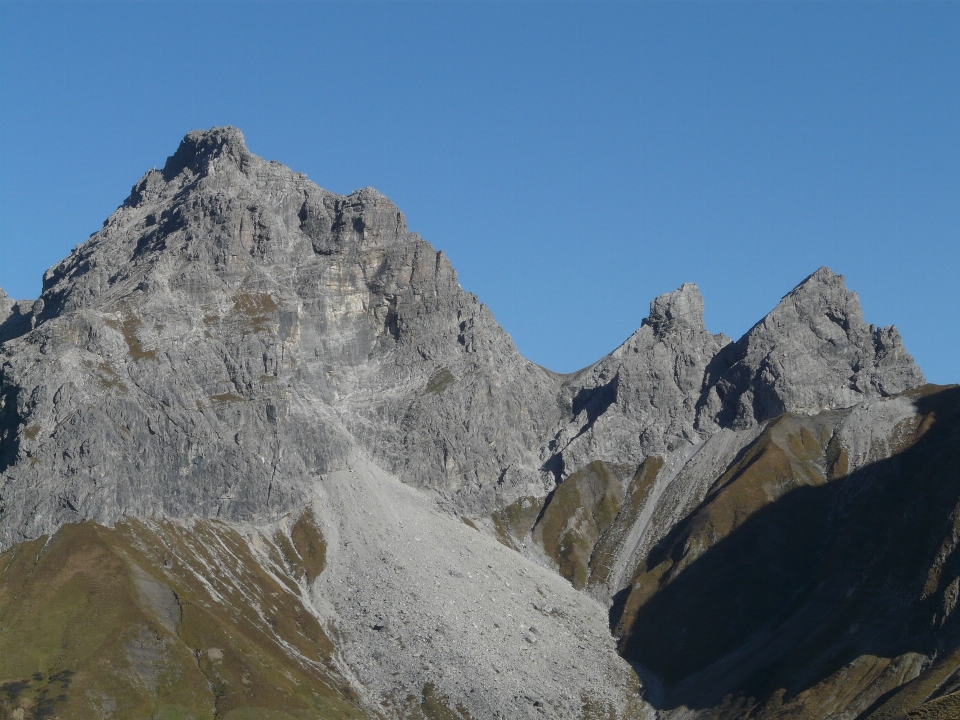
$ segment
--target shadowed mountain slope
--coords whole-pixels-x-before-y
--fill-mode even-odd
[[[960,507],[960,388],[929,388],[906,395],[916,411],[899,422],[881,457],[848,472],[850,445],[845,438],[853,413],[825,413],[815,416],[783,415],[773,422],[716,481],[702,503],[653,549],[611,612],[625,657],[641,663],[666,685],[662,707],[702,709],[706,718],[868,717],[902,682],[933,672],[940,678],[912,700],[915,704],[958,689],[950,677],[959,670],[960,625],[954,612],[960,580],[957,521]]]

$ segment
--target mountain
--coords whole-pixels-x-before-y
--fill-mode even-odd
[[[343,199],[321,190],[300,175],[250,155],[236,129],[189,134],[161,171],[148,172],[102,230],[47,273],[30,321],[38,334],[12,342],[10,366],[4,371],[4,478],[31,472],[32,495],[8,499],[1,538],[33,537],[83,517],[108,522],[125,515],[180,514],[271,520],[304,503],[312,476],[343,467],[354,446],[360,446],[409,483],[433,490],[454,505],[479,512],[496,507],[498,495],[540,481],[537,439],[558,421],[561,411],[551,399],[552,375],[522,358],[486,308],[460,288],[447,258],[406,229],[403,215],[377,192],[366,188]],[[31,429],[18,436],[15,426],[27,419]],[[23,487],[24,482],[7,480],[6,491]]]
[[[102,228],[46,274],[40,299],[15,303],[0,293],[0,706],[11,717],[303,718],[310,717],[667,717],[897,717],[953,704],[960,654],[953,616],[960,570],[952,561],[958,500],[957,388],[928,386],[894,329],[865,325],[856,294],[826,267],[809,276],[738,342],[705,330],[701,292],[691,283],[655,299],[638,330],[613,352],[579,373],[558,375],[525,360],[485,306],[460,287],[448,259],[407,228],[403,213],[372,188],[334,196],[284,166],[253,156],[236,128],[191,132],[162,168],[148,172]]]

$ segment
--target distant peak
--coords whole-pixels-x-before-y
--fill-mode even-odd
[[[703,329],[703,298],[696,284],[692,283],[686,283],[676,290],[660,295],[651,302],[649,316],[643,323],[651,325],[657,334],[663,334],[673,328],[680,326],[696,329]]]
[[[193,172],[198,174],[204,171],[214,159],[226,156],[240,164],[252,156],[246,146],[243,134],[239,129],[229,126],[225,126],[204,130],[196,130],[185,135],[176,152],[168,158],[162,172],[165,180],[169,180],[188,168]]]
[[[802,281],[789,294],[793,294],[803,290],[808,290],[822,287],[839,288],[846,290],[845,282],[843,276],[835,273],[827,266],[822,266],[817,270]]]
[[[779,316],[789,307],[801,317],[814,317],[823,315],[862,318],[862,313],[856,293],[849,291],[842,276],[833,272],[830,268],[823,266],[806,278],[784,297],[770,315]]]

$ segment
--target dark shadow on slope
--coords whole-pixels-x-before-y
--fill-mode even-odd
[[[619,383],[619,371],[608,383],[592,388],[581,388],[574,397],[572,403],[572,417],[576,418],[582,411],[587,411],[587,421],[577,434],[574,439],[578,438],[591,429],[596,421],[610,406],[616,402]],[[561,448],[542,465],[541,471],[552,473],[558,486],[563,480],[565,466]]]
[[[744,416],[747,410],[754,421],[763,422],[783,414],[787,410],[775,383],[769,379],[773,377],[767,359],[763,359],[755,371],[744,361],[748,348],[746,335],[741,339],[722,348],[711,360],[705,369],[704,382],[697,405],[698,419],[706,406],[712,389],[717,393],[721,406],[712,419],[722,427],[736,427],[744,422],[752,422]],[[753,395],[749,407],[742,405],[743,396],[748,392]]]
[[[916,400],[918,412],[935,419],[931,428],[908,450],[825,485],[799,488],[757,511],[728,536],[711,547],[641,606],[620,641],[625,658],[642,664],[662,680],[667,689],[661,707],[715,708],[728,696],[763,699],[783,688],[787,699],[825,679],[862,654],[890,658],[912,651],[928,654],[960,646],[960,613],[945,614],[942,609],[949,584],[960,575],[960,550],[952,549],[941,564],[937,559],[960,510],[960,387],[950,387]],[[666,551],[675,562],[682,559],[695,515],[684,520]],[[621,621],[627,596],[621,592],[611,611],[611,625]],[[940,566],[939,577],[930,572]]]
[[[20,441],[18,430],[21,424],[21,418],[17,412],[18,402],[18,392],[16,386],[4,382],[2,366],[0,369],[0,472],[4,471],[15,463],[19,453]],[[2,498],[0,498],[0,517],[4,516]]]
[[[704,378],[702,390],[696,406],[697,416],[699,418],[707,403],[710,390],[715,388],[722,405],[714,420],[722,427],[731,427],[738,411],[736,401],[741,391],[740,387],[749,383],[749,373],[740,372],[743,376],[739,382],[725,377],[732,367],[744,357],[745,350],[741,345],[741,341],[729,343],[718,351],[708,363],[704,371]]]
[[[649,567],[655,567],[669,557],[676,561],[681,557],[683,548],[676,546],[681,539],[685,541],[690,533],[690,524],[684,521],[676,524],[650,549],[646,562]],[[736,478],[736,475],[722,484],[715,484],[696,508],[688,514],[691,518],[702,509],[710,505],[720,491]],[[750,467],[744,464],[747,455],[752,451],[752,443],[740,449],[729,464],[730,467],[741,466],[745,468]],[[629,588],[614,595],[614,608],[618,602],[625,602]],[[611,611],[611,618],[619,618],[620,612]]]
[[[585,428],[592,426],[599,417],[616,401],[619,384],[619,371],[608,383],[594,388],[581,388],[573,399],[573,416],[575,417],[585,410],[587,411],[588,421]]]
[[[31,330],[31,319],[33,315],[32,311],[28,311],[24,312],[23,307],[24,303],[16,303],[13,307],[10,315],[0,323],[0,344],[24,335]]]

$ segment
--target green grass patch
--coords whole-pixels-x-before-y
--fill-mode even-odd
[[[198,522],[189,529],[170,522],[157,524],[126,520],[111,529],[87,523],[63,526],[54,537],[16,545],[0,557],[0,718],[22,712],[25,720],[41,717],[96,718],[108,709],[116,717],[219,719],[224,717],[305,720],[368,717],[351,687],[332,663],[333,646],[322,627],[300,600],[298,586],[278,583],[254,557],[245,539],[228,525],[212,521]],[[308,559],[303,572],[318,572],[323,542],[311,521],[295,524],[299,549]]]
[[[623,540],[649,496],[649,492],[664,464],[663,459],[657,455],[646,458],[634,474],[629,485],[620,510],[614,520],[601,535],[592,552],[589,562],[590,569],[589,584],[606,583],[614,556]]]
[[[291,539],[294,547],[302,561],[302,567],[308,583],[312,583],[322,572],[326,565],[326,545],[321,532],[316,523],[312,511],[308,508],[301,516],[291,529]]]
[[[543,502],[535,497],[527,496],[519,499],[500,510],[494,513],[494,522],[502,533],[514,540],[522,540],[533,528],[543,506]]]
[[[452,385],[456,379],[452,372],[446,368],[442,368],[434,373],[429,380],[424,391],[427,394],[439,394]]]
[[[620,475],[622,470],[601,461],[595,461],[571,475],[557,487],[549,499],[534,532],[534,538],[557,564],[560,574],[572,582],[575,588],[583,589],[590,574],[590,560],[597,542],[613,523],[622,507],[624,496]]]

